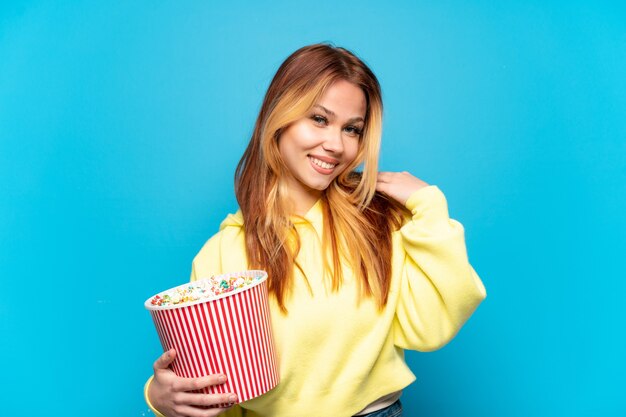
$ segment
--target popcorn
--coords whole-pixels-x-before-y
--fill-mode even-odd
[[[210,299],[248,286],[260,280],[263,277],[246,276],[242,275],[240,276],[221,276],[217,278],[213,276],[209,278],[193,282],[186,286],[177,288],[162,295],[156,295],[151,299],[150,304],[154,306],[168,306],[188,303],[204,299]]]

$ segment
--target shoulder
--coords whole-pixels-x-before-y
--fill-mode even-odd
[[[230,214],[221,222],[219,231],[210,238],[205,243],[193,260],[192,279],[198,279],[208,276],[241,269],[246,269],[245,240],[243,221],[243,217],[238,210],[235,214]]]
[[[243,228],[244,222],[243,214],[239,208],[235,213],[228,214],[225,219],[221,222],[220,227],[220,231],[225,229],[232,228],[238,229],[239,228]]]
[[[234,213],[228,214],[220,224],[219,231],[210,238],[205,244],[201,251],[209,250],[223,240],[231,240],[243,235],[244,229],[244,222],[241,210],[238,210]]]

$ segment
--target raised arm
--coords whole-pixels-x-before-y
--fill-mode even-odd
[[[394,343],[401,348],[425,351],[437,350],[452,339],[486,296],[485,287],[469,262],[465,244],[464,227],[457,221],[449,218],[447,203],[444,195],[437,186],[429,185],[406,173],[381,173],[384,181],[380,190],[401,202],[411,211],[412,217],[393,237],[395,247],[401,248],[394,258],[394,274],[399,281],[399,295],[394,323]]]

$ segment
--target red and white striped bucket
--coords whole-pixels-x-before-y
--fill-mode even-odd
[[[212,298],[165,306],[156,306],[151,304],[152,297],[145,302],[145,307],[151,312],[164,352],[175,347],[177,355],[171,367],[176,375],[189,378],[198,377],[214,374],[224,374],[228,377],[226,383],[206,388],[201,391],[208,394],[227,393],[236,393],[240,403],[261,395],[275,387],[279,381],[278,365],[270,320],[266,272],[251,270],[215,276],[218,278],[225,278],[246,276],[255,278],[256,282],[245,287]],[[159,296],[174,292],[189,285],[188,283],[163,292]]]

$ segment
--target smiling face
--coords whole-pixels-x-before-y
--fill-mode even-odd
[[[279,151],[288,172],[285,182],[289,191],[289,196],[298,214],[305,214],[337,176],[347,168],[355,159],[359,150],[361,135],[365,122],[366,98],[361,88],[345,80],[339,80],[332,84],[304,117],[295,122],[283,131],[278,141]]]

